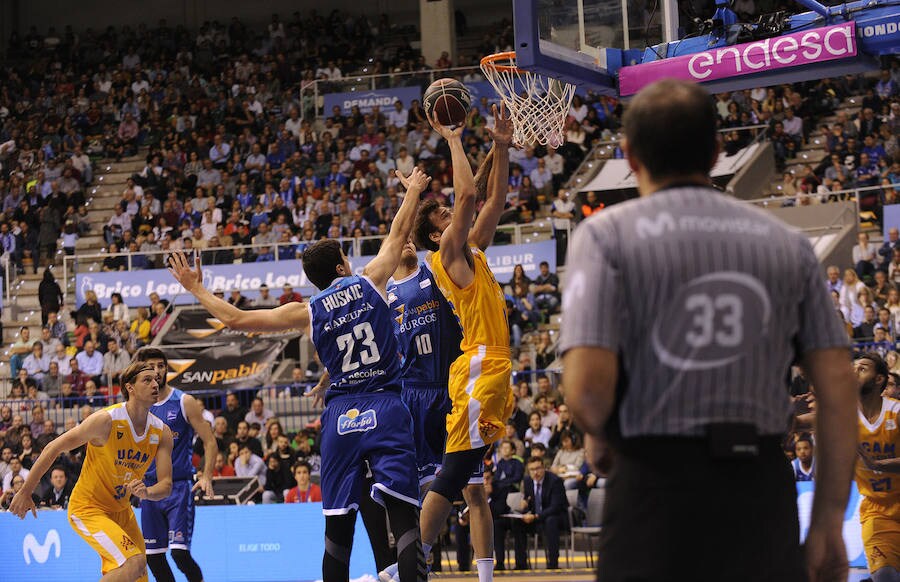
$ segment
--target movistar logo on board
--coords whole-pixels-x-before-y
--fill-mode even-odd
[[[22,545],[23,557],[26,565],[31,565],[33,559],[38,564],[43,564],[49,559],[51,550],[54,550],[54,558],[59,558],[61,553],[61,540],[57,530],[52,529],[47,532],[43,543],[39,543],[33,534],[29,533],[24,537]]]

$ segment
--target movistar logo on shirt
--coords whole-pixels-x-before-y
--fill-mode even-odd
[[[362,300],[363,296],[360,284],[356,284],[344,289],[339,290],[321,299],[321,304],[325,310],[329,312],[339,307],[346,305],[355,300]]]
[[[346,413],[339,416],[337,424],[337,431],[339,435],[343,435],[355,432],[366,432],[377,427],[377,420],[375,411],[371,409],[363,412],[356,409],[350,409]]]

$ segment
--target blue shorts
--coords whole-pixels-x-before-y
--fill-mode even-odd
[[[160,501],[141,500],[141,529],[143,533],[147,554],[165,553],[169,549],[177,549],[190,550],[195,516],[194,496],[192,490],[193,484],[192,480],[178,480],[173,482],[172,491],[169,497]]]
[[[391,392],[338,395],[331,398],[322,416],[321,443],[321,484],[324,515],[342,515],[358,509],[362,482],[366,473],[366,460],[371,468],[374,482],[369,495],[383,507],[385,494],[417,506],[419,488],[415,470],[416,458],[413,442],[413,426],[409,411],[397,393]]]
[[[449,397],[447,386],[432,385],[428,386],[404,383],[401,398],[408,408],[412,417],[419,486],[432,482],[441,465],[446,443],[446,417],[452,407]]]

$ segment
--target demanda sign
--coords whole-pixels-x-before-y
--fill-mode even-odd
[[[408,108],[411,100],[421,100],[423,90],[418,86],[378,90],[328,94],[324,94],[324,111],[326,117],[330,117],[335,106],[340,107],[342,115],[349,115],[353,107],[359,107],[361,114],[371,113],[374,107],[378,107],[381,113],[386,114],[393,109],[393,104],[398,100],[402,102],[404,108]]]
[[[635,94],[643,87],[659,79],[674,78],[699,82],[706,82],[849,58],[857,55],[857,49],[854,22],[849,22],[770,38],[754,42],[712,49],[689,55],[664,59],[644,64],[624,67],[619,70],[620,94],[624,96]]]
[[[88,290],[95,292],[101,305],[106,308],[110,303],[112,293],[119,292],[130,307],[149,306],[149,294],[155,293],[173,303],[181,305],[196,303],[195,299],[177,283],[167,269],[85,273],[76,274],[76,304],[81,305]],[[258,298],[260,285],[266,284],[274,298],[280,296],[284,285],[290,285],[306,298],[318,292],[303,273],[301,260],[288,260],[254,263],[203,266],[203,282],[206,289],[228,292],[236,289],[250,299]],[[526,274],[533,279],[539,271],[539,262],[547,261],[552,272],[556,269],[555,241],[550,240],[528,244],[491,246],[486,252],[488,263],[497,280],[502,283],[511,279],[515,264],[522,264]],[[374,256],[350,257],[355,274],[359,274]],[[424,258],[424,253],[420,253],[420,258]]]

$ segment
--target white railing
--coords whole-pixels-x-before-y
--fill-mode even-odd
[[[439,78],[447,76],[461,76],[467,73],[475,73],[483,78],[479,67],[475,66],[440,69],[432,69],[421,71],[408,71],[379,74],[370,74],[366,73],[345,75],[339,79],[329,80],[318,79],[305,84],[301,81],[300,98],[302,111],[301,118],[305,120],[313,121],[320,116],[320,98],[327,93],[338,93],[384,89],[411,86],[415,85],[418,77],[423,84],[429,84]],[[308,114],[309,109],[307,105],[311,105],[314,112],[311,118]],[[331,113],[322,111],[322,116],[327,117]],[[311,104],[307,101],[312,98]]]
[[[170,255],[172,251],[125,252],[109,253],[104,250],[99,253],[87,254],[67,255],[63,257],[63,292],[68,300],[70,280],[78,272],[85,272],[79,264],[90,264],[87,271],[94,271],[96,262],[111,257],[124,257],[127,261],[127,270],[132,270],[133,259],[135,255],[147,257],[164,257]],[[511,239],[508,244],[526,244],[537,240],[542,233],[553,237],[552,219],[540,219],[530,223],[499,225],[496,230],[510,234]],[[285,247],[303,248],[315,241],[302,241],[286,243],[281,242],[269,244],[262,243],[216,247],[198,250],[199,253],[222,251],[241,251],[267,248],[273,250],[274,262],[281,260],[278,250]],[[348,256],[353,257],[363,256],[363,246],[366,242],[384,240],[381,234],[361,237],[344,237],[335,239],[343,245],[349,244]],[[567,230],[571,231],[571,223]],[[10,271],[7,266],[7,276]],[[6,292],[9,293],[9,285]]]

